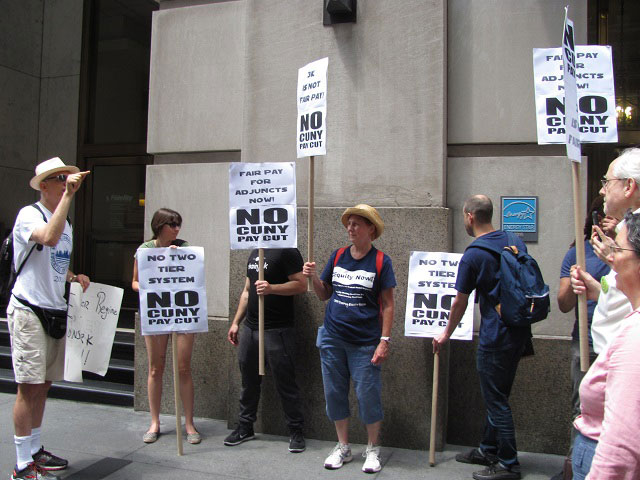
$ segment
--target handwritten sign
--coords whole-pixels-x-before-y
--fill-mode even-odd
[[[424,337],[435,337],[443,333],[448,323],[452,303],[457,293],[455,288],[458,266],[462,254],[439,252],[419,252],[413,251],[410,257],[408,288],[405,315],[405,336]],[[471,340],[473,331],[473,309],[475,294],[475,290],[469,297],[467,309],[451,337],[452,339]]]
[[[69,298],[69,305],[67,317],[67,330],[65,346],[65,359],[64,380],[74,382],[83,382],[82,371],[87,371],[104,376],[108,370],[109,362],[123,295],[123,289],[94,282],[93,281],[84,293],[79,283],[72,283]]]
[[[297,232],[295,163],[277,162],[279,163],[231,163],[229,171],[229,216],[231,249],[276,248],[297,248]]]
[[[194,333],[208,331],[208,322],[204,262],[204,249],[200,247],[184,247],[182,248],[142,248],[137,250],[136,255],[138,266],[140,287],[139,291],[141,327],[142,335],[166,334],[171,332]]]
[[[308,156],[326,155],[326,103],[328,58],[324,58],[308,64],[298,70],[297,101],[297,158]]]

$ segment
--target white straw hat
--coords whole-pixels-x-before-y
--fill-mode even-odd
[[[360,204],[353,207],[347,208],[342,215],[341,220],[344,226],[347,227],[348,219],[350,215],[358,215],[367,219],[375,226],[374,240],[381,236],[384,230],[384,224],[377,210],[373,207],[366,204]]]
[[[65,165],[59,157],[54,157],[43,162],[36,166],[35,171],[35,176],[30,181],[30,186],[36,190],[40,190],[40,183],[46,178],[58,172],[65,172],[76,173],[80,171],[76,166],[71,166]]]

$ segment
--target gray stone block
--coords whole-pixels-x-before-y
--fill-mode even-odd
[[[77,147],[78,101],[80,85],[80,75],[49,78],[43,78],[41,83],[39,143],[38,154],[39,159],[45,159],[57,156],[61,157],[66,164],[76,165]]]
[[[37,78],[40,77],[43,21],[44,0],[26,0],[22,1],[0,1],[0,9],[2,13],[0,17],[0,45],[4,46],[0,50],[0,65]]]
[[[565,455],[569,446],[571,423],[570,340],[533,338],[535,356],[524,358],[520,361],[510,400],[514,418],[518,450]],[[451,341],[449,380],[449,407],[447,437],[447,443],[476,446],[481,439],[486,413],[480,390],[477,372],[475,368],[475,355],[477,347],[477,336],[473,342]]]
[[[83,0],[57,0],[44,2],[44,21],[42,61],[42,77],[80,76],[83,17]],[[68,99],[78,97],[78,92],[74,95],[70,95]]]
[[[393,339],[391,355],[383,367],[383,401],[385,412],[381,442],[387,446],[427,449],[430,425],[433,360],[430,339],[404,338],[404,315],[410,251],[418,246],[423,250],[446,251],[450,248],[449,210],[439,208],[380,208],[380,213],[385,223],[386,233],[374,244],[391,257],[398,285],[395,291],[395,318],[392,334]],[[315,345],[317,329],[323,322],[325,305],[310,291],[295,299],[298,348],[297,379],[302,392],[307,437],[332,441],[336,438],[334,426],[326,416],[319,357]],[[316,208],[314,216],[314,256],[321,270],[333,250],[348,244],[345,229],[339,220],[344,208]],[[280,401],[268,374],[263,381],[263,390],[256,429],[267,433],[286,434],[286,427],[281,411]],[[234,313],[246,273],[247,251],[236,251],[231,254],[230,283],[230,318]],[[441,361],[438,411],[437,446],[442,449],[446,421],[447,395],[447,358],[444,354]],[[237,364],[230,372],[229,407],[229,427],[236,423],[239,388]],[[352,391],[350,399],[352,416],[350,438],[353,442],[366,443],[365,429],[357,417],[357,403]],[[301,253],[306,258],[307,209],[298,209],[298,242]]]

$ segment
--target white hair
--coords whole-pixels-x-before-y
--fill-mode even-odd
[[[612,171],[615,178],[625,179],[628,178],[633,179],[638,186],[640,186],[640,148],[631,148],[625,149],[619,157],[615,161]]]

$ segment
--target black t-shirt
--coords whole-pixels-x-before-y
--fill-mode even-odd
[[[289,281],[289,276],[302,271],[303,261],[301,254],[295,247],[286,249],[264,249],[264,279],[271,284],[281,284]],[[293,296],[273,295],[265,295],[265,329],[283,328],[293,326],[294,315]],[[253,331],[258,329],[259,304],[255,284],[258,279],[259,253],[255,248],[250,254],[247,265],[247,274],[250,284],[246,323]]]

